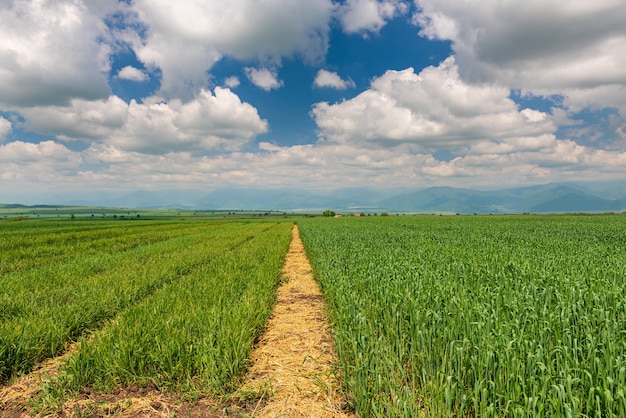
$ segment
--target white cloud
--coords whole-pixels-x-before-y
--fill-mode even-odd
[[[119,70],[117,76],[119,78],[132,81],[140,82],[147,81],[148,77],[145,72],[137,68],[130,66],[126,66]]]
[[[12,126],[11,122],[0,116],[0,143],[3,142],[12,130]]]
[[[337,89],[346,89],[350,87],[355,88],[355,83],[350,79],[344,80],[335,72],[331,72],[320,68],[314,80],[314,85],[318,87],[329,87]]]
[[[243,102],[228,89],[216,87],[213,94],[203,89],[193,101],[185,103],[175,100],[168,103],[140,104],[131,101],[128,119],[125,126],[105,141],[125,149],[144,152],[157,153],[186,150],[192,151],[223,150],[229,151],[240,148],[258,135],[267,131],[267,122],[260,119],[257,110],[249,104]]]
[[[45,160],[50,160],[56,163],[61,162],[68,162],[74,164],[80,161],[80,157],[77,157],[78,154],[73,152],[64,146],[52,140],[47,140],[36,144],[19,141],[15,141],[2,146],[2,153],[0,153],[0,161],[5,162],[14,162],[18,164],[28,162],[42,162]]]
[[[240,81],[238,77],[234,76],[229,76],[231,77],[227,77],[224,81],[224,85],[229,88],[233,89],[239,86],[240,85]]]
[[[419,10],[413,20],[421,26],[422,35],[435,39],[451,40],[461,74],[466,80],[495,83],[531,92],[538,95],[561,94],[569,97],[569,105],[575,110],[590,105],[604,106],[608,103],[620,108],[623,116],[626,108],[626,97],[623,93],[626,81],[626,9],[621,2],[612,0],[585,1],[553,0],[548,1],[532,0],[522,2],[490,0],[460,2],[452,0],[414,0]]]
[[[501,184],[504,179],[510,184],[534,184],[550,181],[622,180],[626,174],[626,152],[599,150],[579,145],[569,140],[558,140],[548,135],[529,139],[538,143],[530,147],[523,141],[505,150],[495,144],[477,143],[464,154],[449,161],[439,160],[428,152],[412,152],[406,147],[379,149],[366,149],[350,144],[323,143],[291,146],[281,146],[265,143],[259,145],[261,152],[237,152],[215,155],[197,156],[188,152],[171,152],[160,155],[147,154],[119,148],[115,145],[94,143],[84,151],[72,151],[52,141],[33,144],[19,141],[0,146],[0,187],[6,197],[26,189],[31,191],[48,188],[54,183],[55,190],[80,191],[149,189],[196,188],[201,189],[238,186],[255,187],[294,187],[311,189],[333,189],[339,186],[363,186],[388,189],[392,187],[411,187],[417,184],[448,185],[453,181],[456,186],[492,186]]]
[[[276,70],[273,70],[265,68],[257,69],[249,67],[245,67],[245,73],[247,77],[253,84],[262,89],[266,91],[279,88],[283,85],[282,81],[278,80]]]
[[[57,192],[59,187],[67,186],[66,190],[72,190],[72,180],[74,184],[74,190],[89,191],[89,185],[74,176],[84,160],[81,154],[73,151],[49,139],[36,144],[20,141],[15,141],[4,145],[0,144],[0,188],[3,192],[3,199],[18,201],[31,199],[39,193],[53,190]]]
[[[141,104],[133,100],[129,105],[114,95],[105,100],[91,101],[75,99],[66,107],[56,106],[25,108],[20,111],[25,120],[25,127],[32,131],[55,136],[65,141],[80,140],[96,141],[115,146],[123,150],[157,154],[170,152],[185,151],[234,150],[246,144],[257,135],[268,131],[267,122],[260,119],[257,110],[249,104],[241,101],[230,89],[215,87],[214,94],[203,89],[193,100],[185,103],[176,99],[165,102],[154,99]]]
[[[371,32],[379,32],[382,27],[386,24],[387,20],[391,19],[400,14],[406,13],[408,9],[408,5],[402,0],[348,0],[338,7],[336,14],[343,28],[346,33]]]
[[[454,58],[450,57],[436,67],[427,67],[417,74],[410,68],[403,71],[388,71],[382,76],[372,81],[370,89],[349,100],[334,104],[318,103],[313,107],[312,114],[320,130],[320,135],[323,140],[340,143],[353,143],[371,147],[391,146],[407,143],[424,150],[446,149],[454,150],[473,142],[488,140],[502,141],[512,138],[539,136],[553,133],[556,129],[548,114],[527,109],[519,111],[516,105],[509,97],[509,90],[495,85],[470,85],[461,80]]]
[[[184,2],[174,2],[163,0],[136,0],[130,8],[136,14],[135,18],[147,27],[147,33],[144,39],[124,34],[139,58],[145,65],[160,68],[162,72],[161,94],[167,97],[177,96],[187,99],[208,84],[207,71],[225,55],[243,60],[255,59],[278,66],[282,58],[296,54],[312,62],[322,60],[328,47],[329,22],[333,9],[332,0],[290,0],[259,2],[255,0],[241,0],[233,2],[194,0]]]
[[[0,102],[8,106],[30,106],[38,104],[66,104],[73,98],[95,99],[107,97],[110,93],[106,76],[109,66],[108,57],[111,46],[99,40],[107,38],[107,30],[100,17],[91,11],[80,1],[55,1],[38,0],[29,2],[17,1],[0,2],[0,92]],[[106,12],[112,5],[97,7],[97,12]]]
[[[102,139],[112,134],[115,130],[123,128],[127,120],[128,105],[122,100],[116,96],[111,96],[104,100],[73,99],[68,106],[35,106],[21,109],[20,114],[25,118],[24,127],[30,131],[46,135],[53,135],[64,140]]]

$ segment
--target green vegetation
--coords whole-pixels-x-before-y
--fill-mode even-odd
[[[583,416],[595,417],[626,416],[626,216],[507,216],[457,217],[408,217],[316,219],[299,221],[302,238],[330,309],[342,374],[360,416],[418,416],[418,411],[428,416],[524,417]]]
[[[626,215],[571,216],[384,216],[299,219],[301,235],[329,308],[345,388],[360,416],[472,416],[479,417],[626,416]],[[38,362],[63,352],[69,342],[81,341],[57,377],[46,385],[39,403],[44,409],[87,387],[108,391],[120,386],[154,386],[186,396],[229,394],[238,387],[250,350],[271,311],[292,224],[282,219],[169,219],[120,222],[120,218],[95,221],[78,216],[75,220],[0,222],[0,385],[33,368]]]
[[[252,218],[295,217],[314,215],[300,212],[269,210],[265,211],[237,210],[204,210],[182,209],[147,209],[115,208],[95,206],[71,206],[37,205],[31,206],[16,204],[0,204],[0,221],[47,220],[100,220],[104,219],[113,220],[175,219]]]
[[[160,386],[190,390],[195,387],[216,392],[232,387],[245,362],[255,337],[259,334],[271,309],[283,259],[289,242],[291,226],[289,222],[227,221],[150,221],[134,223],[75,221],[55,222],[2,223],[0,230],[2,260],[0,280],[0,381],[5,382],[14,375],[29,371],[37,362],[61,352],[67,343],[99,329],[93,337],[83,342],[78,353],[72,357],[58,384],[64,388],[76,390],[87,384],[108,387],[117,384],[154,382]]]

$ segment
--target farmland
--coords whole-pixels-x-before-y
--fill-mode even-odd
[[[339,373],[351,403],[361,417],[406,416],[546,417],[559,416],[626,416],[626,215],[564,216],[527,216],[405,216],[297,219],[299,229],[316,278],[321,285],[336,344]],[[189,399],[198,396],[228,396],[240,387],[253,344],[263,330],[272,308],[293,221],[281,219],[175,219],[123,221],[119,219],[0,222],[0,385],[32,370],[38,363],[67,351],[68,342],[80,342],[65,359],[60,374],[44,385],[40,401],[45,409],[86,389],[108,392],[120,387],[151,385]]]
[[[255,339],[260,333],[271,310],[283,260],[289,242],[291,226],[290,222],[230,221],[147,221],[141,222],[93,221],[51,222],[2,222],[0,295],[0,378],[4,384],[13,376],[30,371],[38,362],[61,353],[68,342],[89,336],[69,358],[63,374],[50,387],[58,393],[73,393],[89,385],[105,390],[117,385],[144,384],[151,382],[159,387],[190,392],[221,393],[235,386]]]
[[[265,210],[206,210],[180,209],[139,209],[92,206],[27,205],[15,204],[0,204],[0,220],[14,221],[19,220],[55,220],[59,221],[74,220],[104,220],[175,219],[200,219],[249,218],[260,217],[264,218],[287,217],[300,217],[306,214],[300,212]]]
[[[315,220],[299,222],[302,239],[327,302],[335,336],[342,375],[360,416],[417,416],[419,411],[427,416],[541,416],[626,416],[626,218],[622,216],[486,216],[478,217],[440,217]]]

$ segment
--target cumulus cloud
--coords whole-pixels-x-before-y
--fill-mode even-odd
[[[356,143],[369,147],[392,146],[407,143],[424,150],[445,149],[453,150],[473,142],[488,140],[504,141],[510,138],[529,137],[553,133],[556,129],[549,115],[535,110],[526,109],[519,112],[516,104],[509,98],[510,90],[494,85],[474,85],[466,83],[460,78],[454,57],[450,57],[438,66],[425,68],[417,75],[412,68],[401,71],[388,71],[380,77],[372,81],[370,88],[353,99],[334,104],[318,103],[313,107],[312,114],[320,130],[320,135],[323,140],[340,143]]]
[[[132,66],[126,66],[118,71],[117,77],[123,79],[132,81],[141,82],[146,81],[148,78],[147,74],[141,70]]]
[[[331,72],[320,68],[314,80],[314,85],[317,87],[328,87],[342,90],[350,87],[353,88],[355,87],[355,83],[350,79],[345,80],[340,77],[336,72]]]
[[[68,191],[72,189],[72,180],[74,189],[83,192],[89,190],[89,184],[83,182],[74,176],[84,160],[80,152],[75,152],[52,140],[47,140],[36,144],[22,141],[16,141],[5,144],[0,144],[0,186],[4,199],[19,201],[32,198],[34,193],[44,192],[52,190],[58,191],[60,186],[67,186]]]
[[[39,0],[26,2],[18,1],[0,2],[0,92],[0,102],[8,106],[30,106],[40,104],[66,104],[73,98],[93,99],[106,98],[110,93],[106,76],[109,67],[108,56],[110,52],[110,45],[101,41],[107,38],[107,30],[100,16],[87,8],[81,1],[53,1]],[[104,13],[108,11],[104,4],[95,10]]]
[[[156,184],[163,189],[180,187],[181,183],[190,188],[247,186],[252,187],[296,187],[314,189],[334,189],[339,183],[343,186],[394,187],[410,187],[416,184],[446,185],[452,180],[465,186],[492,186],[507,178],[512,183],[522,184],[566,180],[590,180],[589,173],[593,172],[594,180],[620,179],[625,175],[626,152],[599,150],[577,144],[572,141],[545,136],[537,139],[541,144],[530,146],[521,140],[517,146],[507,150],[500,150],[477,143],[465,154],[448,161],[438,159],[429,152],[412,152],[406,147],[368,149],[349,144],[324,143],[288,146],[279,146],[267,143],[258,144],[261,152],[235,152],[224,154],[198,156],[188,152],[170,152],[160,155],[147,154],[123,149],[111,144],[93,143],[84,151],[72,151],[60,144],[50,141],[34,144],[19,141],[0,146],[0,186],[5,194],[29,187],[47,187],[54,183],[55,189],[88,190],[110,189],[111,184],[122,184],[128,191]]]
[[[237,87],[240,85],[240,81],[238,77],[234,76],[229,76],[231,77],[227,77],[224,81],[224,85],[232,89]]]
[[[81,160],[77,153],[73,152],[64,146],[52,140],[47,140],[36,144],[19,141],[15,141],[2,146],[2,153],[0,153],[0,161],[5,162],[13,162],[20,164],[31,162],[41,162],[44,160],[51,160],[56,163],[61,162],[70,162],[77,163]]]
[[[358,96],[340,103],[315,103],[311,113],[319,130],[319,141],[314,144],[283,146],[262,141],[257,152],[243,152],[254,146],[254,138],[270,130],[255,108],[232,92],[241,81],[234,76],[223,79],[223,86],[208,90],[213,66],[224,57],[247,63],[246,75],[255,85],[268,91],[283,86],[278,74],[282,59],[295,57],[320,67],[328,50],[329,24],[335,18],[345,33],[371,34],[380,31],[389,20],[408,12],[408,3],[398,0],[327,0],[239,1],[231,2],[136,0],[132,2],[69,0],[0,1],[0,109],[11,112],[11,121],[0,116],[0,191],[43,188],[94,189],[123,186],[133,190],[155,184],[161,187],[283,186],[333,188],[336,184],[409,187],[418,184],[492,185],[505,178],[521,183],[567,180],[623,179],[626,172],[626,49],[625,8],[613,1],[530,0],[525,2],[429,0],[414,0],[418,10],[413,18],[423,36],[451,41],[455,55],[436,66],[420,70],[386,71]],[[128,66],[117,72],[117,78],[142,82],[151,74],[162,74],[158,96],[126,102],[111,93],[107,80],[115,47],[132,50],[142,65]],[[548,112],[519,107],[510,97],[512,88],[529,95],[560,95],[562,108]],[[606,125],[616,137],[610,144],[593,132],[589,124],[576,124],[575,113],[586,108],[605,110]],[[313,85],[341,89],[355,87],[353,81],[326,70],[318,71]],[[23,131],[55,138],[37,143],[18,139]],[[120,23],[106,26],[105,16]],[[437,158],[441,150],[451,158]]]
[[[126,149],[154,153],[185,150],[195,151],[222,150],[232,151],[243,146],[259,134],[267,132],[269,124],[260,118],[256,109],[249,104],[241,101],[239,97],[226,88],[215,87],[214,94],[204,89],[194,100],[186,103],[176,100],[167,103],[139,104],[132,101],[129,107],[128,119],[123,129],[119,130],[106,141]]]
[[[11,122],[0,116],[0,142],[4,141],[9,134],[12,130],[12,126]]]
[[[113,145],[123,150],[150,153],[162,153],[184,151],[234,150],[246,144],[257,135],[268,131],[267,122],[260,118],[256,109],[243,101],[229,89],[216,87],[213,93],[204,89],[192,100],[186,103],[176,99],[168,101],[148,100],[144,103],[139,103],[133,100],[128,104],[114,95],[105,100],[91,101],[74,99],[69,107],[53,106],[26,108],[21,112],[25,120],[25,127],[35,132],[52,134],[64,141],[85,140],[100,142]]]
[[[452,0],[414,0],[419,10],[412,19],[421,27],[421,34],[432,39],[450,40],[463,77],[470,81],[497,83],[513,88],[520,88],[538,95],[560,94],[570,97],[570,105],[576,108],[597,104],[612,103],[621,109],[622,116],[626,107],[626,99],[623,93],[626,80],[626,10],[621,3],[612,0],[582,1],[552,0],[548,2],[537,0],[518,2],[503,2],[495,0],[460,2]]]
[[[283,84],[282,80],[278,80],[277,71],[265,68],[258,69],[249,67],[245,67],[245,73],[247,77],[253,84],[262,89],[266,91],[271,91],[269,90],[280,88]]]
[[[137,0],[132,3],[129,13],[146,27],[146,36],[124,34],[125,38],[144,65],[161,68],[162,73],[161,94],[167,97],[175,96],[187,98],[207,85],[207,71],[225,55],[243,60],[254,59],[278,65],[283,57],[298,55],[313,63],[323,58],[328,47],[329,22],[333,11],[332,0],[288,0],[277,2],[258,2],[254,0],[243,0],[235,2],[224,2],[193,0],[182,3],[163,0]]]
[[[106,99],[98,100],[72,99],[68,106],[37,106],[21,109],[20,114],[25,118],[24,127],[30,131],[46,135],[53,135],[65,141],[105,138],[117,129],[122,129],[126,122],[128,105],[122,100],[116,96],[111,96]]]
[[[346,33],[354,33],[379,32],[386,22],[398,15],[406,13],[408,9],[408,5],[403,0],[348,0],[337,8],[336,15]]]

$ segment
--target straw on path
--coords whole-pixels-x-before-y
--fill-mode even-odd
[[[266,393],[269,386],[269,398],[259,403],[259,408],[252,413],[256,417],[348,417],[356,415],[343,410],[347,404],[344,397],[339,393],[339,383],[332,369],[336,359],[333,340],[330,332],[320,289],[313,277],[311,266],[304,250],[297,224],[292,230],[292,240],[285,261],[283,272],[287,279],[277,290],[277,301],[267,327],[251,357],[253,364],[250,369],[248,379],[242,389]]]

